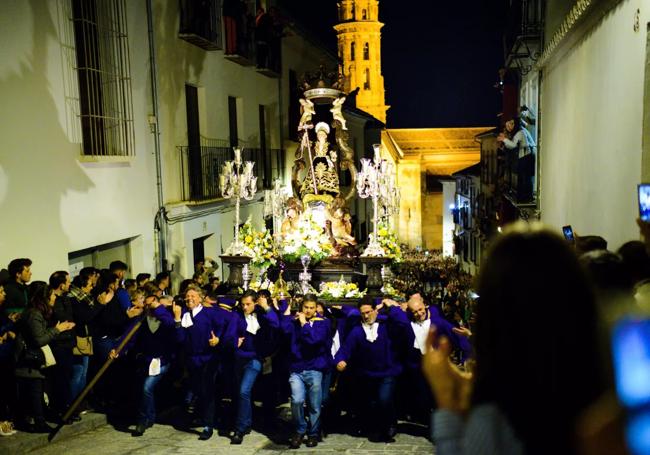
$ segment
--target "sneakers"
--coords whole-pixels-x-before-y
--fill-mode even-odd
[[[296,449],[300,448],[302,442],[303,436],[303,435],[296,433],[295,434],[291,436],[289,443],[289,448],[292,449]]]
[[[316,447],[318,444],[318,440],[316,436],[308,436],[307,443],[306,441],[306,446],[311,448],[312,447]]]
[[[12,422],[8,421],[3,421],[1,422],[0,423],[0,436],[10,436],[16,434],[17,432],[14,428]]]

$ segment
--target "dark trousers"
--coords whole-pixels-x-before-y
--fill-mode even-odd
[[[519,202],[528,202],[533,200],[533,179],[535,168],[535,161],[534,154],[531,153],[518,159],[517,164],[517,198]]]
[[[364,421],[370,424],[369,430],[378,432],[383,435],[387,434],[391,426],[395,425],[396,421],[394,402],[394,398],[396,379],[394,376],[379,378],[364,377],[359,384],[367,393],[357,393],[358,399],[364,400],[370,397],[372,402],[362,405],[362,413],[364,416]]]
[[[403,404],[406,412],[411,415],[416,422],[426,425],[430,423],[431,412],[434,407],[434,399],[432,395],[430,387],[428,385],[420,368],[405,368],[403,375],[401,377],[401,388],[402,393],[399,402]]]
[[[44,421],[43,401],[44,383],[44,379],[40,378],[19,378],[18,382],[20,403],[23,412],[22,419],[26,420],[31,417],[36,423]]]
[[[18,408],[17,405],[17,387],[15,377],[15,367],[12,356],[9,356],[4,358],[0,358],[0,421],[8,420],[12,421],[15,419]]]
[[[216,377],[219,371],[217,358],[211,360],[199,366],[193,366],[189,368],[189,372],[192,383],[192,389],[198,394],[198,404],[201,410],[202,421],[205,427],[213,428],[215,424],[216,400],[216,392],[215,387],[216,381]]]
[[[73,356],[71,348],[57,347],[51,347],[56,361],[56,365],[46,369],[47,375],[51,385],[51,402],[50,407],[56,412],[61,414],[65,412],[71,403],[71,387],[73,367]]]

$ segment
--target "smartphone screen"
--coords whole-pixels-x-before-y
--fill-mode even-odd
[[[612,349],[616,389],[619,400],[627,409],[626,439],[629,447],[633,454],[646,454],[650,453],[650,391],[650,319],[640,319],[626,318],[618,322],[614,327],[612,334]]]
[[[572,227],[569,225],[565,226],[563,226],[562,229],[565,239],[570,242],[574,242],[574,236]]]
[[[638,184],[638,196],[639,214],[640,218],[644,221],[650,221],[650,183]]]

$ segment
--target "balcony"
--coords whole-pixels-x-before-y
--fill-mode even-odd
[[[225,38],[224,57],[228,60],[232,61],[243,66],[252,66],[256,64],[256,48],[254,28],[251,24],[247,23],[248,18],[240,13],[240,11],[228,11],[224,6],[224,34]]]
[[[180,0],[180,17],[179,38],[189,42],[201,48],[209,51],[222,49],[220,29],[221,17],[221,0]]]
[[[225,162],[234,158],[232,148],[224,144],[216,145],[205,144],[205,140],[197,151],[188,146],[178,146],[180,171],[180,183],[182,191],[182,201],[203,202],[221,198],[219,187],[219,175]],[[260,148],[242,148],[242,157],[243,161],[254,161],[255,165],[255,173],[258,178],[258,190],[271,188],[273,179],[280,177],[282,166],[282,149],[268,149],[265,154]]]
[[[522,158],[518,158],[518,150],[506,150],[500,151],[498,168],[499,176],[499,186],[502,195],[516,207],[535,207],[536,194],[535,190],[536,170],[536,152],[528,155]]]
[[[544,17],[544,0],[513,0],[509,11],[508,26],[504,38],[504,45],[507,50],[505,62],[505,67],[519,70],[522,75],[526,74],[532,69],[542,52]]]

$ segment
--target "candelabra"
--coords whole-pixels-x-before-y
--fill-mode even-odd
[[[378,240],[378,225],[379,219],[378,215],[379,203],[386,205],[386,201],[390,200],[393,205],[399,205],[398,198],[395,203],[395,193],[397,190],[395,186],[395,176],[392,170],[392,164],[387,161],[380,158],[380,144],[373,145],[375,155],[373,160],[365,158],[361,159],[361,169],[357,178],[357,189],[358,193],[361,198],[371,198],[373,202],[373,233],[370,238],[368,245],[361,256],[368,257],[385,257],[385,252]]]
[[[311,287],[309,283],[312,277],[312,274],[308,272],[308,267],[312,258],[308,255],[302,255],[301,258],[301,262],[303,266],[303,271],[299,275],[299,281],[303,295],[310,293]]]
[[[382,218],[386,220],[390,228],[393,229],[393,220],[394,216],[399,214],[400,208],[400,202],[401,196],[399,188],[395,186],[395,178],[389,178],[384,197],[383,195],[381,199],[382,213]]]
[[[285,189],[282,185],[282,183],[279,178],[274,181],[274,188],[272,192],[271,201],[272,199],[272,205],[271,209],[274,223],[274,233],[280,233],[283,218],[286,204],[288,197]]]
[[[235,157],[233,161],[226,161],[223,166],[222,172],[220,176],[220,191],[225,199],[235,198],[235,214],[234,237],[233,241],[226,251],[226,255],[239,256],[245,255],[245,250],[239,239],[240,209],[240,199],[252,200],[257,190],[257,177],[253,175],[254,162],[248,161],[242,163],[241,152],[240,148],[234,148],[234,153]]]
[[[249,285],[253,277],[253,273],[250,269],[249,264],[244,264],[242,271],[243,287],[244,291],[246,291],[249,289]]]

